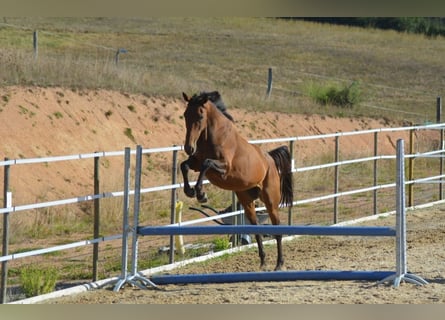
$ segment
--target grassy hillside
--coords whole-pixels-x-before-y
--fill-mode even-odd
[[[222,92],[228,104],[243,108],[261,110],[273,110],[311,114],[316,113],[340,116],[354,116],[361,115],[411,121],[415,123],[435,121],[435,101],[437,96],[443,94],[445,67],[443,55],[445,43],[441,36],[433,39],[418,35],[309,22],[260,18],[156,18],[150,19],[92,18],[4,18],[0,24],[0,80],[2,85],[23,84],[77,88],[103,88],[129,92],[179,97],[182,91],[192,92],[217,89]],[[312,86],[349,86],[354,81],[359,82],[361,95],[360,104],[351,108],[318,105],[308,94]],[[273,69],[273,88],[271,98],[265,99],[269,67]],[[34,59],[32,35],[34,30],[38,30],[38,57]],[[119,54],[119,64],[115,63],[117,48],[123,48],[128,52]]]

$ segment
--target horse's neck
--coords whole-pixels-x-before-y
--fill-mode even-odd
[[[207,131],[208,142],[217,145],[222,145],[228,138],[229,140],[232,135],[237,134],[232,122],[227,118],[215,107],[212,107],[208,118]]]

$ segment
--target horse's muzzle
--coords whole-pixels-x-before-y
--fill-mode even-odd
[[[188,155],[190,156],[194,154],[195,153],[195,149],[191,146],[190,145],[186,145],[185,144],[184,149],[187,154]]]

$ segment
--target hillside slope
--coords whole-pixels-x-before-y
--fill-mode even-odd
[[[135,147],[138,143],[145,148],[164,147],[183,144],[185,132],[182,116],[185,105],[181,98],[181,92],[178,92],[178,99],[129,94],[103,90],[74,90],[55,87],[46,88],[13,86],[0,88],[0,132],[2,139],[2,156],[12,159],[70,155],[100,151],[120,151],[127,147]],[[56,199],[62,197],[86,195],[92,193],[92,160],[50,163],[43,165],[28,165],[14,166],[11,171],[11,189],[15,193],[14,204]],[[395,125],[372,119],[329,118],[320,116],[310,116],[298,114],[283,114],[271,112],[249,112],[229,105],[229,111],[236,120],[236,125],[242,135],[250,139],[259,139],[351,131]],[[321,142],[326,146],[306,145],[297,146],[297,158],[302,159],[316,152],[326,152],[326,147],[333,148],[332,138]],[[123,168],[121,162],[113,166],[108,159],[100,162],[104,168],[115,168],[104,178],[114,183],[120,185]],[[342,143],[342,152],[373,149],[370,139],[358,138],[349,146]],[[383,138],[380,153],[393,151],[393,140]]]

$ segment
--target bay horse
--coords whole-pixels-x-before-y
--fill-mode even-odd
[[[252,225],[257,225],[257,219],[255,209],[255,200],[259,198],[265,205],[273,225],[280,225],[279,206],[292,206],[293,200],[293,186],[291,168],[291,157],[287,146],[282,146],[268,152],[263,151],[257,146],[251,144],[237,132],[233,119],[227,112],[218,91],[196,94],[190,97],[183,92],[183,97],[187,104],[184,114],[186,133],[184,149],[189,157],[180,164],[184,182],[184,193],[189,197],[196,197],[199,202],[207,202],[206,194],[202,190],[202,183],[205,176],[214,185],[222,189],[234,191],[244,209],[245,215]],[[277,244],[277,261],[275,270],[280,270],[284,262],[282,254],[282,235],[275,236]],[[262,269],[265,265],[265,255],[262,240],[262,235],[255,235]],[[200,173],[193,189],[189,184],[188,173],[190,169]]]

